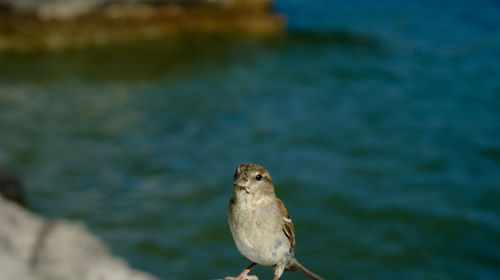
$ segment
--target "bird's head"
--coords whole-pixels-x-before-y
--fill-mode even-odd
[[[235,190],[242,190],[248,193],[255,193],[259,192],[266,193],[274,193],[274,189],[271,177],[268,171],[260,165],[252,163],[245,163],[238,166],[236,170],[234,175],[233,188]]]

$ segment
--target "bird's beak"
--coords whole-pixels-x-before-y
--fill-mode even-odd
[[[233,183],[234,186],[246,187],[248,180],[248,178],[244,171],[238,174],[234,180]]]

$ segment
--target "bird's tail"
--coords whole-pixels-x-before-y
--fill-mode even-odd
[[[294,258],[289,264],[286,269],[292,271],[300,271],[303,275],[309,279],[314,280],[324,280],[323,278],[312,272],[302,265]]]

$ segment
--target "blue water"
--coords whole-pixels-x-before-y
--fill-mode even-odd
[[[249,262],[236,251],[226,221],[226,206],[230,196],[233,171],[240,162],[258,162],[270,171],[278,194],[286,204],[295,223],[298,260],[327,279],[500,279],[500,4],[496,1],[355,1],[351,2],[279,0],[274,8],[289,18],[289,34],[263,39],[200,35],[83,50],[23,54],[9,53],[0,55],[0,160],[24,180],[31,209],[47,217],[80,220],[111,246],[113,252],[137,267],[164,279],[211,279],[238,274]],[[258,267],[255,272],[263,279],[271,279],[271,269]],[[283,279],[303,279],[301,275],[286,272]]]

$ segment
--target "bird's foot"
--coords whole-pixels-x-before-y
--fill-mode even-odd
[[[255,275],[247,275],[247,273],[243,273],[236,277],[231,277],[229,276],[224,278],[224,280],[258,280],[258,277]]]

